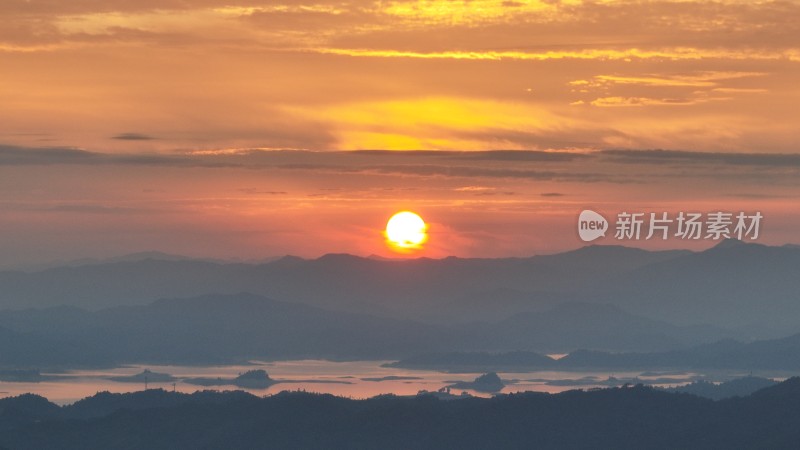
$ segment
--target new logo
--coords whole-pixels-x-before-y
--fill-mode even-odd
[[[592,241],[601,237],[604,237],[609,225],[607,220],[600,214],[591,210],[585,210],[580,213],[578,221],[578,232],[581,239],[586,242]]]

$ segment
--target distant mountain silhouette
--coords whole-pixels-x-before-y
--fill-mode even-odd
[[[27,272],[37,272],[60,267],[75,267],[105,264],[123,262],[135,262],[149,260],[172,261],[201,261],[217,263],[226,263],[233,262],[219,259],[207,258],[196,258],[157,251],[143,251],[109,258],[85,258],[69,260],[54,261],[42,263],[22,265],[17,267],[9,268],[4,270],[17,270]],[[269,260],[277,259],[275,258]]]
[[[745,242],[735,238],[726,238],[721,240],[717,244],[712,247],[712,249],[718,249],[716,250],[734,248],[741,246],[748,245],[761,245],[752,243],[747,245]]]
[[[3,364],[17,366],[87,366],[139,362],[145,363],[206,364],[240,362],[260,358],[274,359],[293,358],[384,358],[390,355],[405,355],[440,345],[448,345],[449,334],[438,328],[411,322],[350,313],[335,312],[300,304],[281,302],[250,294],[210,295],[187,299],[159,300],[149,305],[119,307],[93,312],[70,308],[0,312],[0,327],[10,326],[16,329],[0,328],[6,339],[0,339],[0,352],[3,356]]]
[[[727,240],[704,252],[669,251],[655,252],[616,246],[588,246],[571,252],[529,258],[378,260],[337,253],[312,260],[288,256],[265,264],[222,264],[208,261],[154,259],[133,255],[133,260],[56,268],[34,273],[0,272],[0,305],[29,309],[0,311],[0,349],[9,368],[114,364],[118,362],[219,363],[255,357],[275,359],[305,357],[348,358],[404,358],[423,351],[527,351],[564,353],[580,348],[592,351],[626,352],[625,356],[596,356],[614,367],[616,358],[644,364],[648,357],[627,354],[675,351],[728,338],[744,341],[778,338],[800,331],[800,250],[790,246],[772,247]],[[674,358],[682,364],[698,365],[704,355],[682,353],[657,355],[661,364]],[[779,362],[777,356],[765,357],[770,366],[793,366],[792,357]],[[571,355],[573,361],[595,357],[591,353]],[[722,355],[710,365],[730,366]],[[255,303],[239,295],[247,291],[254,292]],[[69,305],[37,310],[33,305]],[[750,356],[747,366],[765,365]],[[718,355],[722,350],[717,343],[712,353]],[[75,306],[94,309],[91,313]]]
[[[542,308],[536,297],[540,293],[571,292],[578,286],[591,284],[645,265],[681,256],[687,252],[654,252],[611,246],[592,246],[563,254],[527,258],[477,259],[447,258],[439,260],[424,258],[409,260],[378,260],[342,254],[326,255],[314,260],[287,257],[263,264],[231,264],[175,258],[134,259],[70,267],[58,267],[34,273],[0,272],[0,307],[54,306],[64,304],[94,309],[126,304],[144,304],[161,298],[188,297],[212,293],[236,293],[246,291],[286,301],[295,301],[340,310],[376,313],[408,318],[448,320],[448,308],[460,299],[481,292],[491,293],[501,289],[528,293],[528,304],[510,304],[508,313]],[[476,308],[467,320],[482,319],[482,313],[502,307],[486,296],[481,308]]]
[[[684,256],[691,255],[692,251],[680,250],[651,251],[618,245],[588,245],[578,249],[557,254],[540,256],[536,257],[543,262],[551,266],[565,268],[577,275],[589,272],[596,274],[598,278],[605,278],[611,273],[621,273],[651,264],[667,261]],[[615,267],[611,268],[605,266],[613,262]]]
[[[717,384],[706,381],[696,381],[686,385],[664,389],[669,392],[680,393],[686,393],[716,400],[738,396],[741,397],[747,396],[759,390],[779,384],[778,382],[766,378],[749,376],[731,380]]]
[[[646,353],[614,353],[583,350],[572,352],[558,361],[559,366],[575,368],[588,367],[613,369],[618,368],[643,369],[666,368],[699,369],[778,370],[800,370],[800,333],[785,338],[744,343],[731,340],[725,340],[710,344],[705,344],[681,350]]]
[[[776,337],[798,332],[800,323],[800,249],[789,247],[772,247],[758,244],[727,240],[704,252],[688,254],[668,260],[639,267],[619,276],[611,277],[596,286],[595,299],[611,302],[632,313],[677,324],[691,324],[706,323],[729,329],[741,329],[758,338]]]
[[[717,369],[756,370],[800,370],[800,333],[785,338],[744,343],[731,340],[725,340],[683,349],[658,352],[611,352],[587,350],[575,350],[556,360],[538,353],[526,351],[492,353],[484,352],[434,352],[418,354],[386,365],[390,367],[442,370],[461,372],[557,370],[573,371],[594,370]]]
[[[779,399],[786,402],[790,402],[800,396],[800,377],[792,377],[773,386],[762,389],[757,391],[752,395],[760,400]]]
[[[580,368],[652,368],[800,369],[800,336],[744,343],[728,339],[690,347],[692,341],[708,341],[726,332],[707,327],[678,327],[628,314],[611,305],[567,303],[542,313],[521,313],[495,324],[467,324],[447,327],[345,312],[336,312],[297,303],[280,302],[252,294],[237,294],[161,300],[142,306],[125,306],[90,312],[71,307],[59,307],[40,310],[0,311],[0,350],[5,368],[14,369],[110,365],[126,363],[219,364],[261,359],[329,358],[334,359],[402,359],[403,367],[443,367],[453,370],[497,371],[507,367],[560,367],[568,371]],[[564,352],[579,347],[595,348],[575,351],[556,363],[533,350]],[[476,348],[491,353],[475,353]]]
[[[122,306],[91,312],[72,307],[0,311],[0,350],[4,354],[3,365],[14,368],[113,365],[123,363],[199,363],[210,364],[240,362],[252,359],[321,358],[344,359],[389,359],[407,357],[422,351],[488,350],[492,351],[527,350],[565,351],[588,346],[604,350],[654,350],[685,347],[693,342],[707,342],[725,336],[726,332],[707,327],[679,327],[630,315],[609,305],[568,303],[541,313],[522,313],[495,324],[459,324],[448,327],[346,312],[336,312],[297,303],[280,302],[256,295],[243,293],[234,295],[207,295],[193,298],[163,299],[144,306]]]
[[[189,260],[169,255],[150,258],[145,254],[117,261],[50,269],[32,273],[0,271],[0,308],[20,308],[68,305],[98,310],[119,305],[146,304],[161,298],[192,297],[214,293],[231,294],[249,292],[288,302],[298,302],[328,309],[450,325],[481,321],[497,322],[520,312],[541,312],[565,302],[602,303],[616,306],[629,313],[679,325],[707,325],[733,330],[742,338],[771,338],[800,331],[800,249],[792,246],[775,247],[730,241],[725,241],[704,252],[666,251],[655,252],[617,246],[590,245],[571,252],[525,258],[480,259],[447,258],[437,259],[388,260],[333,254],[310,260],[290,256],[259,264],[229,263]]]
[[[716,449],[793,449],[800,440],[800,379],[794,378],[746,396],[715,401],[686,394],[675,394],[641,386],[569,392],[559,394],[531,393],[503,395],[488,399],[470,397],[441,400],[431,395],[409,397],[379,396],[365,401],[302,393],[283,393],[262,398],[240,392],[199,392],[192,395],[155,390],[126,394],[101,393],[68,406],[58,407],[35,395],[0,399],[0,446],[17,449],[93,449],[124,448],[171,449],[220,448],[232,449],[267,448],[298,449],[329,448],[434,449],[450,448],[469,449],[586,449],[611,448],[624,450],[645,448]]]
[[[495,323],[476,326],[491,344],[497,349],[513,349],[545,351],[555,353],[567,352],[580,348],[588,348],[621,351],[653,351],[679,348],[702,342],[708,342],[734,337],[736,333],[709,326],[675,326],[668,323],[630,314],[615,306],[606,304],[569,302],[560,304],[549,310],[539,312],[519,313]]]

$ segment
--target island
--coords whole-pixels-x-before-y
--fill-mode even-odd
[[[491,372],[480,376],[471,382],[467,381],[461,381],[451,384],[448,388],[461,389],[468,389],[480,392],[493,393],[501,391],[506,386],[496,373]]]
[[[280,382],[270,378],[266,371],[261,369],[256,369],[245,372],[234,378],[220,378],[222,377],[213,378],[201,377],[184,379],[185,383],[203,386],[225,386],[229,385],[243,388],[258,389],[264,389]]]

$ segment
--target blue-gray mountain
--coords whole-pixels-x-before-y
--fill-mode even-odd
[[[261,264],[229,264],[205,261],[189,261],[174,257],[138,259],[55,268],[37,272],[0,272],[0,308],[22,308],[67,305],[99,310],[118,305],[145,304],[163,298],[188,297],[208,294],[249,292],[282,301],[303,303],[327,309],[446,324],[504,320],[519,312],[542,312],[564,302],[602,303],[617,306],[628,312],[681,326],[709,325],[730,330],[745,338],[764,338],[784,336],[800,330],[800,249],[794,246],[774,247],[730,241],[704,252],[672,251],[653,252],[616,246],[592,246],[556,255],[499,259],[420,259],[399,261],[364,258],[348,255],[328,255],[312,260],[289,257]]]
[[[725,338],[744,342],[792,335],[800,331],[800,249],[791,246],[773,247],[728,241],[701,253],[680,251],[652,252],[615,246],[592,246],[563,254],[514,259],[377,260],[346,255],[329,255],[312,261],[289,257],[262,264],[226,264],[146,254],[111,262],[64,267],[29,273],[0,271],[0,304],[18,309],[0,311],[0,368],[111,364],[126,362],[218,363],[255,358],[402,358],[430,351],[524,351],[565,353],[584,348],[588,351],[569,356],[591,361],[597,351],[626,352],[614,358],[638,365],[647,359],[630,353],[659,353],[659,362],[676,356],[672,353],[716,342],[712,354],[725,353]],[[196,297],[161,300],[152,299],[173,295]],[[618,365],[610,357],[602,356],[604,364]],[[36,305],[62,305],[33,310]],[[246,291],[256,294],[225,294]]]
[[[553,359],[537,353],[521,351],[500,353],[478,352],[434,352],[418,354],[386,365],[393,367],[464,372],[479,372],[496,371],[515,372],[542,370],[631,370],[680,369],[706,370],[713,369],[758,371],[763,370],[779,371],[786,370],[795,372],[800,370],[800,333],[784,338],[743,343],[730,339],[683,349],[658,352],[608,352],[582,349],[573,351],[559,359]]]
[[[327,358],[332,359],[390,359],[407,357],[421,352],[465,350],[506,351],[512,350],[567,351],[582,348],[623,351],[648,351],[683,348],[697,342],[711,342],[727,336],[726,332],[708,327],[679,327],[627,314],[615,307],[595,304],[564,304],[543,313],[521,313],[498,323],[458,324],[449,326],[329,310],[297,303],[281,302],[250,294],[209,295],[192,298],[160,300],[147,305],[114,307],[97,311],[88,311],[72,307],[0,311],[0,368],[76,367],[133,363],[204,364],[235,363],[255,359]]]

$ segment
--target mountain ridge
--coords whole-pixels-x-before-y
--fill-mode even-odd
[[[284,392],[261,398],[241,392],[201,392],[185,394],[154,390],[125,394],[100,393],[69,406],[58,407],[35,395],[0,400],[0,445],[16,449],[58,448],[63,449],[102,449],[118,447],[121,441],[134,448],[164,449],[205,448],[413,448],[425,449],[452,448],[476,449],[495,448],[528,448],[561,449],[615,448],[620,449],[659,448],[703,449],[794,448],[800,435],[796,425],[800,418],[800,381],[796,377],[746,396],[715,401],[688,394],[677,394],[639,386],[550,394],[534,392],[442,401],[431,395],[399,397],[389,395],[357,400],[318,394]]]

